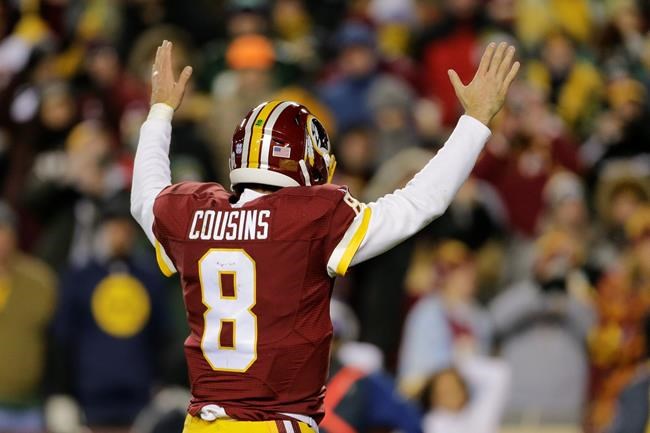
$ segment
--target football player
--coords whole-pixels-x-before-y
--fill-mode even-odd
[[[131,203],[133,215],[155,246],[158,262],[164,274],[179,273],[191,332],[185,343],[192,395],[184,432],[316,432],[322,416],[332,330],[328,305],[335,276],[345,274],[348,268],[383,252],[415,233],[444,212],[471,171],[491,131],[486,126],[503,105],[506,94],[519,68],[512,45],[489,43],[472,81],[466,86],[452,69],[449,78],[465,111],[442,150],[403,188],[368,205],[355,200],[344,187],[330,184],[335,166],[330,141],[322,123],[304,106],[288,101],[270,101],[253,108],[235,129],[230,157],[230,185],[188,182],[171,185],[169,152],[172,116],[180,104],[193,69],[185,67],[177,81],[172,70],[172,42],[165,41],[158,49],[153,67],[151,109],[142,127],[135,163]]]

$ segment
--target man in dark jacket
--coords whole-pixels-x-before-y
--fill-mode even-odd
[[[650,320],[650,315],[647,315],[645,321],[646,358],[640,365],[638,374],[633,382],[626,387],[619,397],[616,416],[610,432],[613,433],[644,433],[650,431]]]
[[[347,305],[334,299],[330,308],[334,332],[328,391],[325,398],[326,415],[320,426],[320,431],[327,433],[365,433],[381,429],[398,430],[404,433],[420,433],[421,415],[418,410],[398,394],[393,380],[381,370],[381,357],[379,350],[366,344],[353,343],[358,335],[359,326],[355,315]],[[366,359],[371,361],[352,365],[341,352],[356,353],[355,360]],[[380,362],[375,362],[378,357]]]
[[[93,432],[126,432],[138,413],[149,403],[153,385],[160,372],[158,368],[166,337],[163,284],[159,276],[133,258],[132,249],[135,233],[132,221],[129,216],[128,198],[120,197],[107,203],[102,213],[102,220],[96,234],[95,250],[91,259],[83,266],[72,267],[63,275],[61,283],[61,297],[54,328],[54,334],[63,359],[62,368],[67,377],[60,382],[77,399],[85,416],[85,420]]]

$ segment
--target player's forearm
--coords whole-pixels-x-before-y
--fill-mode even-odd
[[[131,198],[131,212],[133,216],[143,229],[151,243],[155,243],[152,227],[154,218],[153,213],[153,206],[155,199],[162,189],[171,184],[171,176],[169,156],[169,149],[171,138],[171,120],[174,112],[172,108],[164,104],[154,104],[151,108],[147,119],[142,126],[135,158]]]
[[[364,240],[352,261],[352,264],[360,263],[382,253],[417,232],[437,217],[444,213],[456,194],[471,172],[490,134],[490,130],[479,121],[468,116],[462,116],[453,132],[441,150],[404,188],[387,195],[368,205],[373,210],[367,233]]]

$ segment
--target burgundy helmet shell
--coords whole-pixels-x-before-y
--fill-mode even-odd
[[[322,124],[305,106],[289,101],[270,101],[261,104],[249,112],[238,126],[233,135],[230,163],[230,178],[232,186],[243,183],[252,183],[282,187],[319,185],[330,182],[336,165],[328,136]]]

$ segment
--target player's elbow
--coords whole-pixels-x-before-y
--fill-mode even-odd
[[[412,230],[413,234],[425,227],[435,219],[441,216],[447,209],[451,201],[443,194],[436,194],[419,197],[415,197],[409,204],[411,209],[413,226]]]

